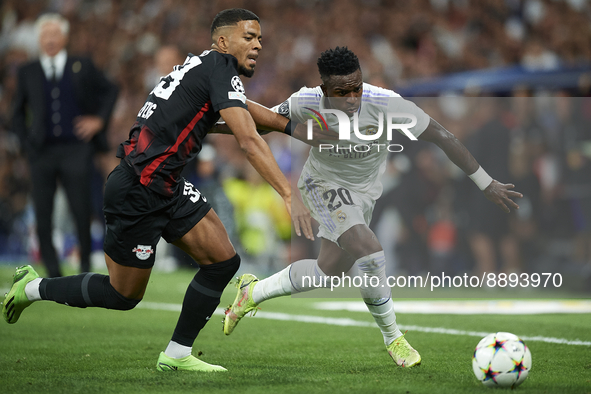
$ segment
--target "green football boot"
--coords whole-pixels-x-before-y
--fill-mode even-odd
[[[421,357],[419,353],[410,345],[404,337],[404,334],[402,336],[393,341],[391,344],[387,346],[387,350],[390,355],[397,365],[404,367],[410,367],[421,364]]]
[[[4,318],[9,324],[13,324],[17,322],[23,310],[33,303],[29,301],[25,293],[26,284],[39,277],[39,276],[32,266],[28,265],[18,268],[13,276],[13,282],[9,292],[5,296],[2,306],[2,313]]]
[[[255,285],[258,281],[257,277],[251,274],[245,274],[238,278],[237,289],[238,287],[238,292],[234,301],[225,311],[225,314],[223,322],[223,330],[225,335],[230,335],[233,331],[240,320],[247,313],[254,310],[256,314],[257,306],[252,299],[252,292]]]
[[[161,352],[158,359],[157,366],[157,370],[165,372],[172,371],[186,371],[209,372],[219,372],[228,371],[223,366],[209,364],[191,355],[190,355],[180,359],[176,359],[166,356],[164,352]]]

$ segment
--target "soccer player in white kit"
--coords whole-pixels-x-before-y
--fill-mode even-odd
[[[297,261],[267,279],[259,280],[252,274],[244,274],[239,278],[238,293],[234,302],[226,311],[224,322],[224,333],[229,335],[243,316],[268,299],[314,289],[326,276],[339,276],[354,267],[361,276],[375,277],[376,281],[364,281],[373,285],[359,288],[361,295],[380,329],[388,352],[398,366],[409,367],[420,364],[421,356],[407,341],[397,326],[390,288],[386,285],[385,265],[386,261],[383,249],[369,225],[375,203],[382,193],[381,176],[385,170],[389,142],[386,130],[388,124],[408,124],[402,130],[409,138],[430,141],[439,146],[454,163],[470,176],[486,197],[507,212],[518,205],[510,198],[523,197],[520,193],[510,190],[515,186],[494,181],[479,165],[462,143],[413,103],[402,98],[393,91],[363,83],[361,70],[356,55],[344,46],[323,52],[318,60],[318,67],[323,84],[314,88],[303,88],[273,110],[289,120],[285,130],[295,123],[301,124],[294,132],[301,133],[307,120],[313,118],[329,130],[340,130],[338,114],[332,110],[339,110],[349,118],[352,130],[348,141],[331,141],[311,150],[298,182],[302,198],[311,215],[320,224],[318,235],[321,239],[321,248],[318,258]],[[271,122],[274,118],[255,103],[249,103],[249,109],[257,125],[277,130],[284,130],[286,120]],[[309,231],[304,213],[299,219],[305,233]],[[299,236],[297,213],[292,211],[296,231]],[[388,122],[388,113],[397,115]],[[315,278],[314,283],[303,278]],[[325,286],[330,287],[330,281],[325,281]]]

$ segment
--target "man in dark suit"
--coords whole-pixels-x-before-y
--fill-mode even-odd
[[[117,97],[118,88],[105,77],[88,58],[68,56],[65,49],[69,27],[68,21],[58,14],[44,14],[37,22],[39,36],[40,58],[22,67],[18,73],[18,86],[14,102],[13,129],[19,136],[29,160],[32,185],[32,194],[36,215],[41,257],[51,277],[61,276],[58,258],[52,242],[52,216],[55,192],[58,180],[65,190],[76,225],[80,250],[81,268],[82,272],[90,271],[91,237],[90,233],[91,213],[91,182],[94,152],[109,150],[105,130]]]

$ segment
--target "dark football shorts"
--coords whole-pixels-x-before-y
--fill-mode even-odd
[[[104,194],[104,213],[106,221],[106,232],[104,244],[104,252],[117,263],[121,265],[142,268],[150,268],[154,265],[156,246],[162,236],[169,244],[179,239],[193,228],[210,210],[211,206],[195,187],[189,182],[182,178],[173,197],[166,197],[151,190],[140,183],[140,178],[123,160],[109,176],[106,183]]]

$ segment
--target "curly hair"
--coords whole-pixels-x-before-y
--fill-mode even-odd
[[[346,47],[337,47],[334,49],[329,49],[321,53],[320,57],[318,59],[317,64],[320,75],[323,81],[333,75],[348,75],[360,69],[359,61],[356,55]]]
[[[251,11],[245,9],[235,8],[224,10],[218,13],[213,20],[211,27],[211,34],[212,36],[217,29],[222,27],[236,25],[241,21],[250,20],[255,20],[260,23],[259,17]]]

